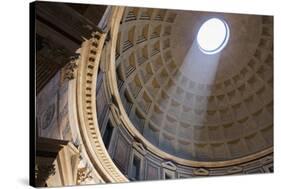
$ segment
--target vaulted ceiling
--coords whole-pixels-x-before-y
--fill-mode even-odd
[[[181,158],[200,161],[216,161],[233,159],[256,153],[273,145],[273,22],[272,17],[266,16],[219,13],[197,12],[173,10],[134,8],[128,7],[125,11],[119,31],[116,52],[117,75],[119,91],[123,104],[130,119],[139,132],[152,144],[166,152]],[[205,55],[196,48],[196,35],[201,24],[207,19],[214,17],[223,19],[228,23],[230,30],[230,38],[228,43],[221,53],[213,56]],[[193,66],[188,62],[194,59],[198,60]],[[216,61],[209,61],[215,57]]]

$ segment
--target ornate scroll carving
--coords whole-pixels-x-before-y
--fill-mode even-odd
[[[76,56],[72,56],[71,55],[70,60],[65,66],[63,70],[63,80],[70,80],[74,79],[76,74],[76,70],[78,66],[77,64],[77,60],[79,57],[79,55],[74,55]]]
[[[87,167],[82,167],[84,168],[79,168],[77,172],[77,184],[79,184],[79,185],[86,181],[88,179],[93,179],[92,174],[91,176],[92,171],[93,170],[91,170]]]

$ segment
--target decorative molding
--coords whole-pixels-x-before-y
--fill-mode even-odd
[[[165,162],[164,161],[161,165],[165,168],[175,171],[177,168],[177,167],[173,162],[169,161]]]
[[[112,103],[109,104],[109,105],[111,113],[113,114],[114,119],[118,125],[121,123],[119,116],[120,118],[120,111],[116,105]],[[115,125],[112,126],[115,127]]]
[[[261,164],[263,165],[268,164],[273,162],[273,155],[268,155],[270,156],[267,156],[264,158],[260,160]]]
[[[143,155],[145,155],[147,152],[144,146],[142,146],[144,145],[138,142],[133,142],[133,146],[137,151]]]
[[[94,37],[89,40],[84,41],[80,50],[81,58],[78,65],[76,85],[77,85],[77,99],[79,127],[84,146],[90,160],[97,170],[97,171],[105,182],[127,182],[128,180],[115,165],[109,155],[106,149],[102,140],[101,134],[99,129],[96,108],[96,85],[98,69],[100,61],[102,51],[106,35],[106,33],[95,32],[93,35]],[[120,21],[123,11],[123,7],[117,7],[113,9],[111,22],[114,33],[118,31],[118,25]]]
[[[195,169],[193,170],[193,174],[197,176],[208,176],[209,175],[209,171],[207,169],[203,168],[198,168],[200,169]]]
[[[235,166],[231,167],[231,168],[227,170],[227,173],[233,174],[234,173],[239,173],[243,171],[243,168],[239,166]]]

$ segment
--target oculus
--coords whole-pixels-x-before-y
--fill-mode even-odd
[[[228,41],[229,37],[229,28],[226,22],[223,20],[216,18],[211,18],[204,22],[200,28],[197,35],[197,41],[199,48],[203,53],[208,54],[215,54],[221,51],[226,45]]]

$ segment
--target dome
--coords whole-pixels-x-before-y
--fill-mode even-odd
[[[229,160],[257,153],[272,146],[273,130],[273,70],[272,19],[264,16],[199,12],[137,8],[126,8],[119,30],[116,51],[116,67],[119,91],[123,105],[133,125],[143,137],[144,141],[155,146],[161,151],[185,159],[199,161],[220,161]],[[222,44],[221,51],[213,54],[202,52],[196,38],[201,27],[207,20],[215,18],[226,24],[227,45]]]

